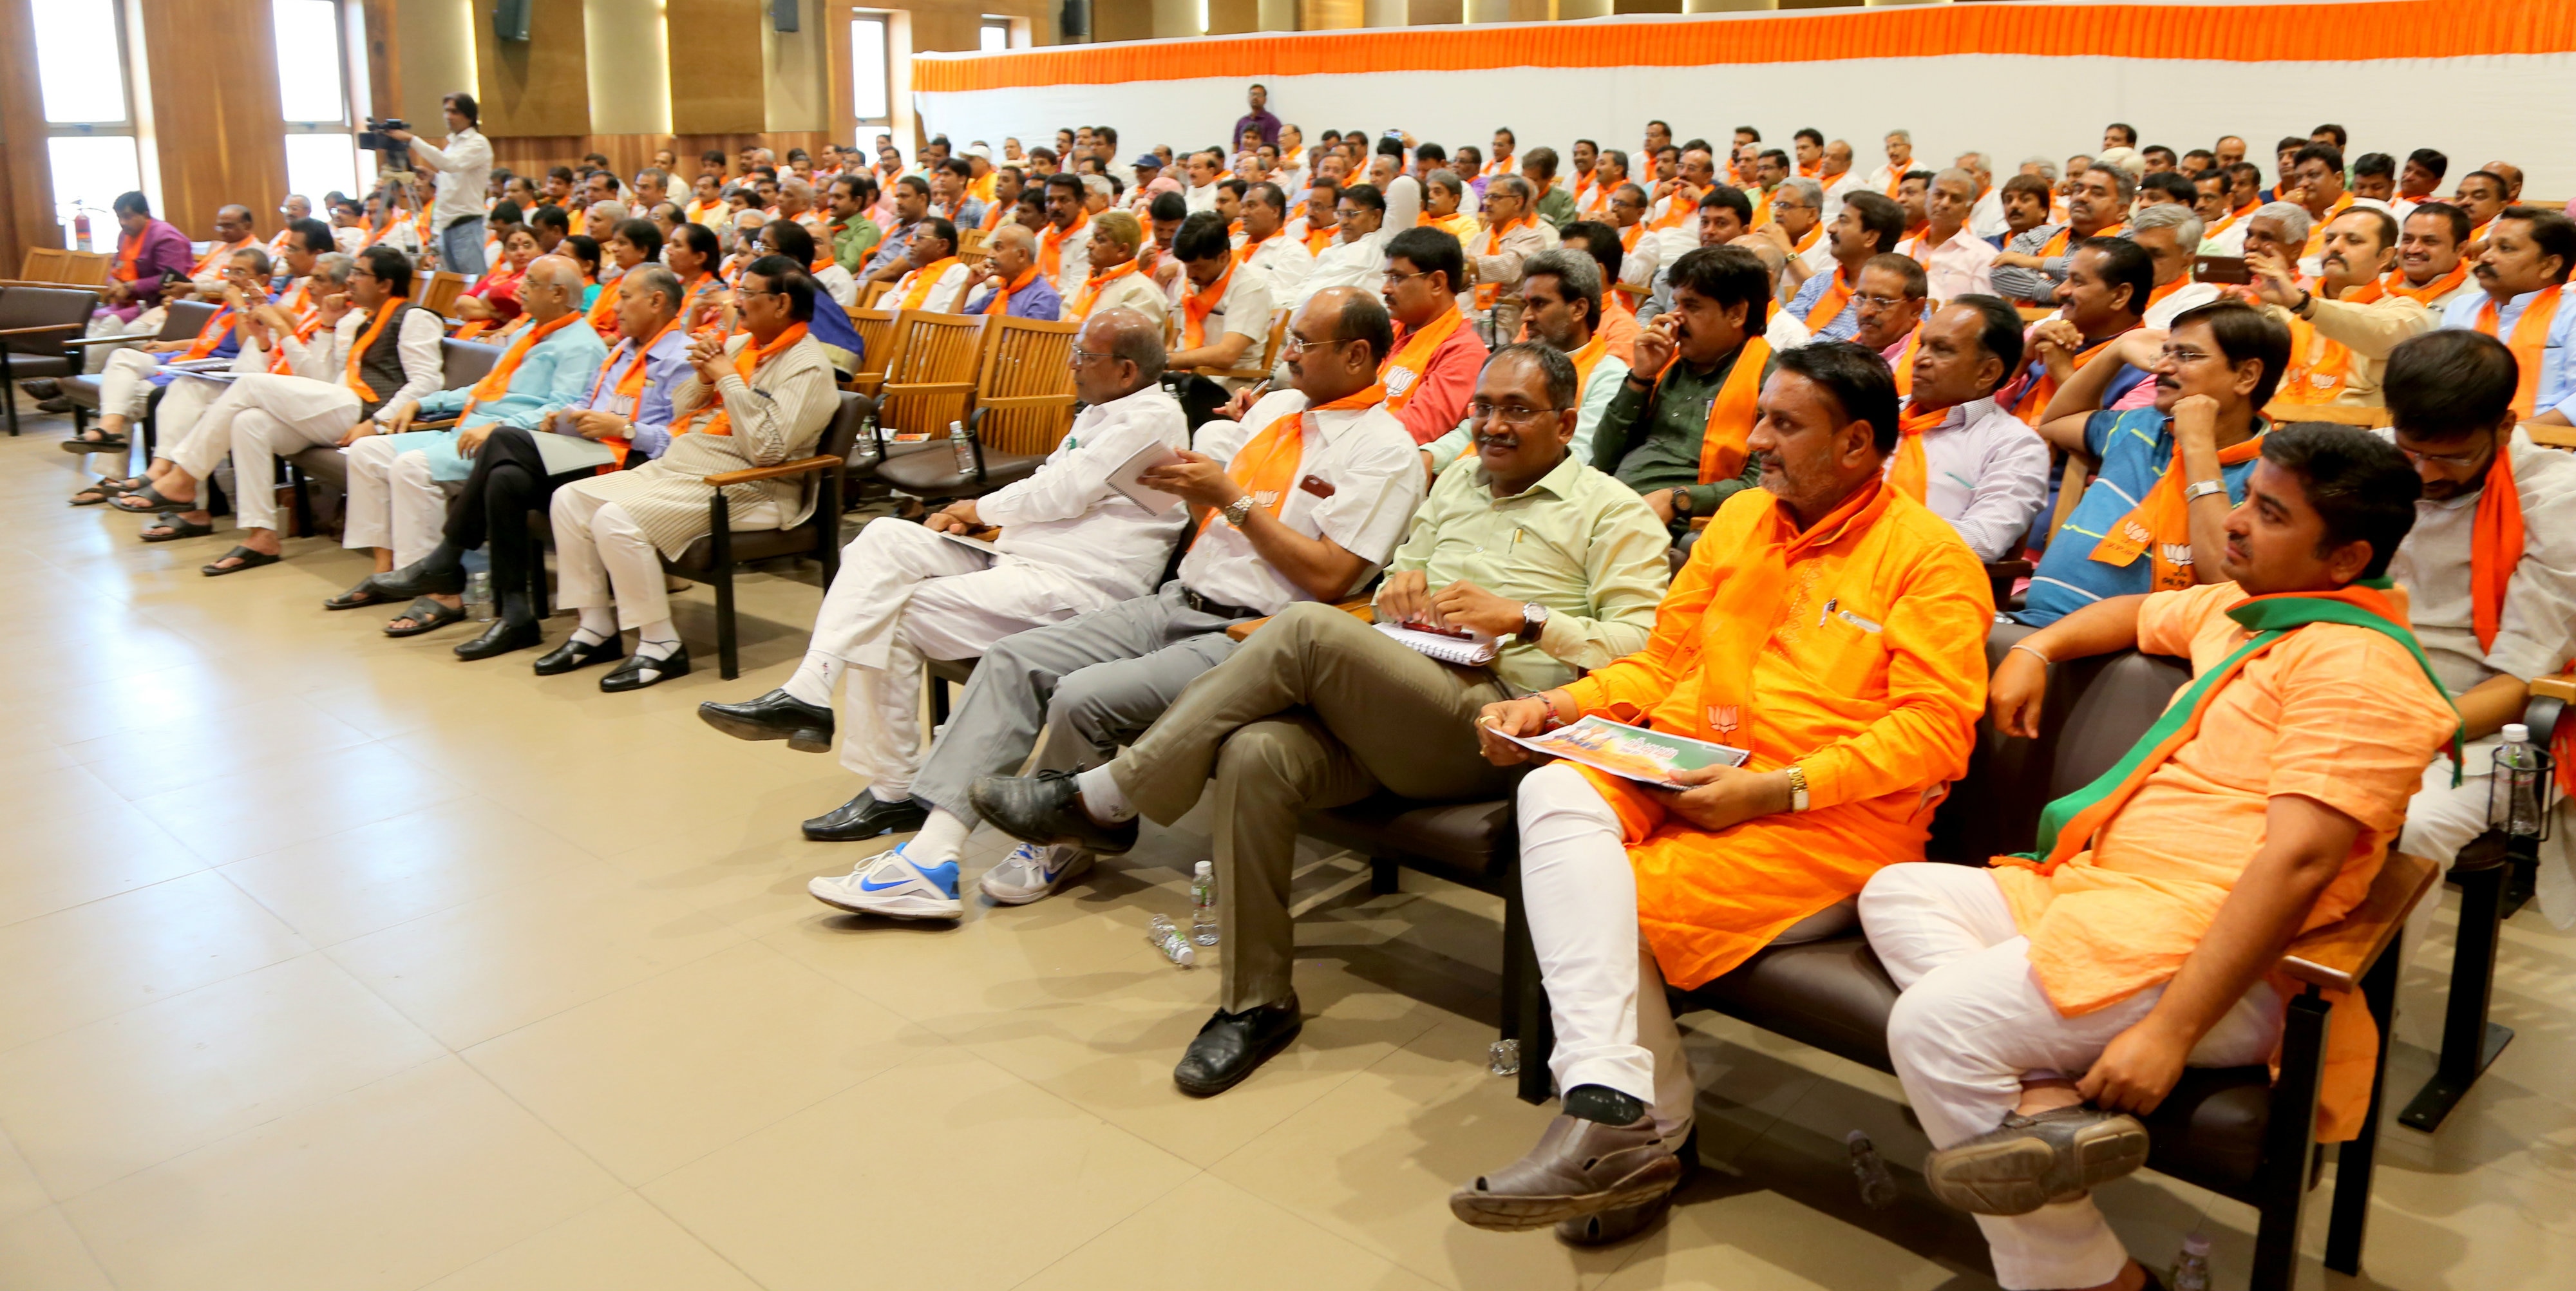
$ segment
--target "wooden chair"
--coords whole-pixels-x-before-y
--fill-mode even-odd
[[[2015,309],[2025,323],[2035,322],[2058,313],[2055,307],[2036,305],[2019,305]]]
[[[463,275],[446,271],[437,271],[426,276],[427,284],[417,290],[417,304],[442,318],[451,317],[456,301],[467,285]]]
[[[88,252],[75,250],[62,253],[67,259],[59,280],[67,285],[90,287],[104,286],[110,280],[115,258],[113,254],[104,252]]]
[[[959,259],[971,269],[980,271],[989,257],[990,234],[980,228],[961,231],[957,253]]]
[[[952,452],[916,452],[883,460],[876,469],[875,478],[922,498],[975,497],[1032,475],[1069,430],[1075,397],[1069,357],[1081,323],[1032,320],[1002,316],[989,321],[968,423],[976,457],[972,470],[960,470]]]
[[[0,400],[6,400],[6,425],[12,437],[20,433],[15,383],[22,379],[45,377],[63,378],[78,374],[83,363],[67,343],[82,337],[99,302],[98,294],[86,288],[17,285],[0,288]]]
[[[1266,339],[1256,365],[1231,369],[1204,367],[1190,369],[1195,375],[1221,379],[1258,380],[1268,377],[1274,369],[1280,351],[1283,347],[1289,320],[1289,311],[1284,308],[1275,311]]]
[[[2537,445],[2562,449],[2576,449],[2576,427],[2524,422],[2519,426]]]
[[[865,284],[858,298],[858,309],[863,310],[873,310],[891,287],[893,283],[885,281],[878,281]]]
[[[897,315],[894,311],[848,310],[848,316],[862,343],[861,365],[853,380],[853,389],[872,398],[880,393],[896,356]]]
[[[878,434],[881,453],[888,435],[936,438],[945,434],[951,421],[965,421],[971,408],[984,349],[986,317],[906,311],[897,320],[899,359],[890,369],[879,400]]]
[[[2295,403],[2276,399],[2263,410],[2264,416],[2276,424],[2290,424],[2304,422],[2319,422],[2373,429],[2388,427],[2391,423],[2390,414],[2384,406],[2363,406]]]

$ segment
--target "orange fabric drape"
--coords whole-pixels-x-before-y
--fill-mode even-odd
[[[1033,265],[1015,279],[992,294],[992,298],[983,312],[990,317],[1006,314],[1010,299],[1033,282],[1041,271],[1037,266]]]
[[[911,284],[899,303],[899,308],[905,310],[919,310],[929,294],[951,266],[958,264],[958,257],[951,256],[913,271]]]
[[[1845,278],[1842,268],[1837,263],[1831,283],[1802,321],[1810,332],[1817,331],[1837,317],[1848,306],[1853,294],[1853,287]]]
[[[1453,307],[1445,310],[1441,317],[1406,336],[1381,367],[1379,374],[1381,385],[1400,372],[1406,376],[1386,398],[1390,413],[1400,413],[1422,386],[1422,378],[1441,345],[1464,321],[1463,315]]]
[[[1481,256],[1493,256],[1499,254],[1503,239],[1519,227],[1536,225],[1537,217],[1530,213],[1485,229],[1483,248],[1477,254]],[[1499,295],[1500,287],[1480,281],[1474,290],[1475,307],[1481,311],[1491,311]]]
[[[1050,220],[1040,234],[1039,264],[1051,279],[1061,277],[1062,242],[1089,226],[1090,216],[1087,210],[1078,207],[1073,224],[1068,228],[1060,229]]]
[[[2387,292],[2415,300],[2431,309],[2434,301],[2461,287],[2466,282],[2471,270],[2471,264],[2464,258],[2453,270],[2420,288],[2410,285],[2402,269],[2392,271],[2381,281]]]
[[[487,374],[473,386],[465,404],[458,414],[460,418],[471,413],[476,404],[506,396],[510,380],[535,344],[581,320],[582,315],[568,313],[548,323],[531,328],[509,346]]]
[[[1230,262],[1222,275],[1209,287],[1183,296],[1184,324],[1182,334],[1183,346],[1189,350],[1205,346],[1205,320],[1223,299],[1238,266]]]
[[[1114,280],[1138,272],[1138,262],[1130,258],[1106,271],[1090,275],[1082,288],[1063,313],[1066,319],[1076,321],[1085,319],[1096,303],[1101,290]]]
[[[1917,410],[1909,405],[1899,413],[1900,442],[1885,478],[1889,486],[1919,502],[1923,501],[1928,488],[1928,458],[1922,439],[1923,434],[1940,426],[1947,416],[1948,408]]]
[[[1310,413],[1331,410],[1365,409],[1383,403],[1387,393],[1382,383],[1375,383],[1343,398],[1275,418],[1237,452],[1228,464],[1226,474],[1254,498],[1255,506],[1279,517],[1303,460]],[[1226,523],[1218,511],[1210,510],[1201,522],[1202,533],[1207,525]]]
[[[2288,320],[2292,340],[2290,360],[2279,383],[2276,398],[2286,402],[2312,405],[2333,403],[2343,392],[2350,373],[2352,354],[2347,347],[2320,334],[2312,322],[2291,315]],[[2342,296],[2345,303],[2370,304],[2387,295],[2382,284],[2374,280]]]
[[[1772,351],[1765,337],[1749,337],[1740,349],[1728,377],[1710,404],[1700,460],[1699,482],[1705,485],[1740,475],[1748,452],[1747,441],[1758,412],[1756,406],[1765,369]]]
[[[366,353],[377,340],[390,320],[399,310],[401,298],[388,298],[377,309],[373,318],[353,344],[347,357],[343,384],[365,402],[376,402],[379,396],[361,375],[362,365]]]
[[[192,340],[191,345],[179,356],[179,361],[191,361],[208,357],[220,343],[225,332],[235,325],[235,312],[228,306],[216,313]]]

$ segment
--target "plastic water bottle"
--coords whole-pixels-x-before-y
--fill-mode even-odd
[[[1517,1039],[1498,1039],[1489,1046],[1488,1069],[1490,1074],[1499,1077],[1511,1077],[1519,1074],[1521,1063],[1520,1047]]]
[[[1196,955],[1191,946],[1168,916],[1155,914],[1150,921],[1148,939],[1174,964],[1186,968],[1195,967]]]
[[[2209,1291],[2211,1285],[2208,1261],[2210,1242],[2204,1234],[2192,1233],[2184,1238],[2179,1256],[2167,1281],[2170,1291]]]
[[[1199,946],[1215,946],[1219,940],[1216,882],[1211,861],[1197,861],[1191,884],[1193,911],[1192,941]]]
[[[2507,819],[2501,822],[2510,836],[2535,837],[2541,832],[2540,759],[2525,724],[2511,723],[2502,728],[2502,742],[2495,751],[2493,774],[2508,795]]]
[[[1847,1134],[1847,1147],[1863,1204],[1873,1210],[1884,1209],[1894,1204],[1899,1198],[1898,1188],[1870,1138],[1864,1131],[1856,1129]]]
[[[489,573],[485,571],[476,571],[469,574],[463,597],[464,605],[471,620],[479,623],[492,621],[495,617],[494,597]]]
[[[976,474],[976,463],[975,444],[960,421],[951,421],[948,437],[954,456],[956,469],[962,475],[972,476]]]

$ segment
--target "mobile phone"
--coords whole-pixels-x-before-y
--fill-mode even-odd
[[[2244,257],[2200,255],[2195,260],[2194,279],[2199,282],[2221,285],[2243,285],[2251,282],[2251,273]]]

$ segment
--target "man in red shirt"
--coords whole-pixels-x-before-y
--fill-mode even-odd
[[[1380,370],[1380,382],[1387,388],[1386,408],[1400,420],[1417,444],[1428,445],[1459,425],[1477,377],[1487,357],[1487,347],[1456,306],[1464,269],[1464,252],[1458,240],[1445,230],[1418,226],[1395,235],[1385,246],[1384,299],[1396,324],[1395,347]]]

